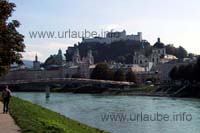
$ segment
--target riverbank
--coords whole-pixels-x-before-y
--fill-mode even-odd
[[[15,97],[12,97],[10,107],[11,108],[10,113],[19,127],[20,127],[22,132],[27,133],[43,132],[54,133],[67,133],[71,132],[76,133],[82,133],[86,132],[97,133],[103,133],[104,131],[94,128],[90,127],[86,125],[73,120],[62,115],[44,108],[35,104],[33,104],[27,101],[25,101]]]
[[[159,87],[160,86],[148,85],[144,85],[136,86],[137,85],[127,88],[103,88],[99,86],[100,87],[94,87],[88,86],[72,88],[68,87],[63,89],[63,88],[56,87],[52,87],[50,90],[50,92],[66,93],[81,94],[93,94],[110,95],[120,95],[137,96],[164,96],[166,97],[171,96],[161,91],[156,92],[156,91]],[[45,90],[44,89],[39,91],[37,90],[26,90],[28,89],[22,90],[16,89],[12,87],[11,86],[13,92],[45,92]]]

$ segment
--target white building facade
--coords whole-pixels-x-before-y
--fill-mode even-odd
[[[145,54],[141,51],[142,52],[135,52],[135,53],[133,57],[133,64],[137,64],[143,67],[145,67],[146,72],[147,71],[150,71],[151,69],[156,67],[157,65],[161,63],[165,63],[171,61],[171,60],[175,60],[177,59],[176,57],[172,55],[168,55],[166,54],[166,50],[165,46],[160,40],[160,39],[159,37],[157,41],[153,46],[152,53],[148,57],[144,55]]]

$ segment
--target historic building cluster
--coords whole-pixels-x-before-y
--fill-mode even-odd
[[[153,45],[152,52],[148,57],[146,56],[145,55],[143,51],[137,52],[136,51],[133,57],[133,64],[138,64],[140,66],[145,68],[145,71],[150,71],[154,69],[155,71],[156,66],[159,64],[163,64],[167,62],[171,62],[169,61],[178,59],[176,57],[172,55],[166,54],[166,50],[165,46],[160,40],[160,38],[158,38],[157,42]]]
[[[58,50],[58,54],[50,56],[49,61],[47,58],[48,65],[44,68],[39,61],[37,55],[35,56],[35,60],[33,61],[33,65],[32,69],[25,69],[25,67],[20,67],[20,72],[15,68],[11,73],[7,75],[7,78],[14,78],[19,79],[23,77],[27,79],[32,78],[38,79],[47,78],[62,78],[71,77],[75,74],[79,74],[85,78],[89,78],[92,71],[95,67],[93,52],[92,50],[88,50],[86,57],[81,57],[80,53],[78,48],[73,51],[73,56],[71,61],[66,61],[63,55],[61,50]],[[125,64],[114,62],[106,62],[111,69],[116,70],[121,69],[124,71],[134,71],[142,81],[148,77],[152,77],[153,75],[158,77],[162,80],[169,80],[168,73],[172,67],[178,64],[177,61],[178,59],[174,56],[166,53],[166,49],[164,44],[161,41],[159,37],[157,41],[152,47],[151,53],[147,56],[144,52],[144,49],[134,53],[133,58],[133,64]],[[113,41],[126,40],[130,39],[140,41],[142,41],[142,33],[138,32],[138,35],[127,35],[125,30],[121,32],[113,32],[107,34],[106,38],[83,39],[83,42],[89,42],[110,43]],[[18,71],[20,76],[19,77],[13,76],[13,74],[17,76],[16,71]],[[181,64],[183,63],[178,63]]]
[[[160,64],[164,64],[173,60],[177,60],[176,56],[166,54],[166,50],[165,46],[161,41],[159,37],[157,41],[154,45],[153,44],[152,50],[150,55],[148,56],[145,55],[143,50],[136,52],[133,56],[133,63],[131,64],[125,64],[113,62],[107,62],[108,66],[112,69],[114,70],[121,69],[125,71],[133,71],[137,73],[138,75],[143,76],[148,73],[151,77],[154,72],[158,70],[158,65],[160,68]],[[48,68],[57,68],[57,70],[62,71],[62,77],[72,77],[72,75],[76,74],[80,74],[82,77],[89,78],[92,71],[95,68],[96,64],[94,64],[94,58],[92,52],[92,50],[89,50],[86,57],[81,57],[78,48],[74,50],[72,60],[67,62],[64,60],[61,49],[59,50],[57,55],[51,56],[53,57],[52,59],[54,63],[54,65],[49,65]],[[35,61],[33,61],[33,70],[40,70],[41,68],[36,54]],[[124,36],[125,34],[124,33],[125,31],[121,32],[120,31],[120,36]],[[111,36],[111,33],[109,33],[108,36]]]

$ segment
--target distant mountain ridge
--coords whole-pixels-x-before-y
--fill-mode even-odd
[[[24,64],[27,68],[33,68],[33,61],[27,60],[22,60]]]

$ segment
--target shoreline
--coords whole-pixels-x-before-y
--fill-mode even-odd
[[[107,133],[107,132],[97,128],[93,127],[90,126],[67,117],[61,114],[41,106],[22,99],[13,96],[11,99],[10,106],[10,114],[14,120],[16,124],[20,127],[21,131],[22,132],[26,133],[27,132],[31,133],[40,132],[45,132],[52,133],[57,132],[66,133],[70,132],[79,133],[83,132],[102,133]]]
[[[119,94],[113,93],[80,93],[64,92],[50,92],[53,93],[68,93],[76,95],[77,94],[88,94],[95,95],[110,96],[142,96],[147,97],[145,96],[152,97],[161,97],[176,98],[189,98],[200,99],[197,97],[184,97],[172,96],[168,94],[163,94],[147,93],[117,93]],[[24,93],[23,92],[27,93],[31,92],[30,93],[32,92],[37,93],[46,93],[42,91],[17,91],[17,92],[15,91],[14,93],[22,93],[20,92]]]

